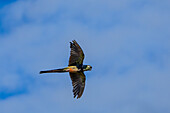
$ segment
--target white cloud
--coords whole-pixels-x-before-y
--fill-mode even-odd
[[[0,88],[6,88],[10,90],[16,90],[24,85],[28,93],[16,95],[0,101],[0,112],[16,113],[30,113],[39,112],[43,113],[50,112],[79,112],[80,108],[84,112],[115,112],[120,113],[124,112],[135,113],[149,113],[162,112],[167,113],[170,111],[169,107],[169,93],[168,89],[170,76],[168,76],[170,63],[169,56],[170,56],[169,49],[169,17],[168,7],[162,8],[165,3],[156,1],[146,2],[130,0],[112,1],[108,0],[104,2],[95,0],[91,1],[80,1],[82,2],[72,1],[38,0],[28,0],[26,1],[18,1],[5,7],[1,11],[4,15],[1,20],[3,21],[2,27],[8,30],[4,35],[0,34],[0,59],[2,59],[0,66],[3,71],[0,77]],[[85,53],[85,63],[91,64],[93,68],[92,72],[86,72],[87,79],[85,92],[80,100],[73,99],[71,82],[68,74],[50,75],[45,75],[41,76],[37,73],[41,70],[66,66],[68,62],[69,54],[69,43],[72,39],[76,39],[80,43]]]

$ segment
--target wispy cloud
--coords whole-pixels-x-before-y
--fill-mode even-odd
[[[152,1],[140,0],[141,1],[127,0],[114,1],[108,0],[104,1],[100,0],[65,1],[59,0],[27,0],[23,1],[19,0],[18,1],[8,4],[0,9],[0,57],[1,61],[0,66],[1,70],[0,83],[0,112],[16,113],[35,113],[39,112],[43,113],[50,112],[77,112],[81,111],[86,113],[92,112],[141,113],[153,113],[162,112],[166,113],[170,112],[169,103],[170,98],[169,83],[170,79],[169,75],[170,59],[169,45],[170,41],[169,36],[170,26],[169,0],[164,0],[163,2],[151,0]],[[85,92],[80,100],[73,99],[71,81],[68,74],[55,74],[39,76],[39,70],[68,66],[69,53],[69,43],[72,39],[76,39],[83,49],[85,53],[85,63],[93,65],[93,70],[86,73],[87,77]]]

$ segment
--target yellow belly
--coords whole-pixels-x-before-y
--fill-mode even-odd
[[[68,66],[69,72],[73,72],[71,73],[76,72],[80,70],[75,66],[69,66],[69,68]]]

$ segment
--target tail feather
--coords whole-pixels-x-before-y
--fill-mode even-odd
[[[65,68],[61,69],[56,69],[52,70],[40,71],[40,74],[47,73],[60,73],[67,72]]]

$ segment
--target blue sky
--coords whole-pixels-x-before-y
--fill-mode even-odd
[[[11,0],[7,1],[0,1],[0,68],[1,72],[0,79],[0,113],[57,113],[79,113],[80,111],[83,113],[138,113],[170,113],[170,92],[169,88],[170,84],[170,31],[170,13],[169,0],[165,0],[161,1],[157,0],[104,0],[83,0],[79,1],[61,0]],[[39,70],[53,69],[67,66],[70,53],[69,42],[74,39],[81,45],[85,54],[85,64],[89,64],[94,67],[91,72],[85,72],[86,76],[86,86],[83,96],[78,100],[73,98],[71,81],[68,74],[49,74],[39,75]]]

